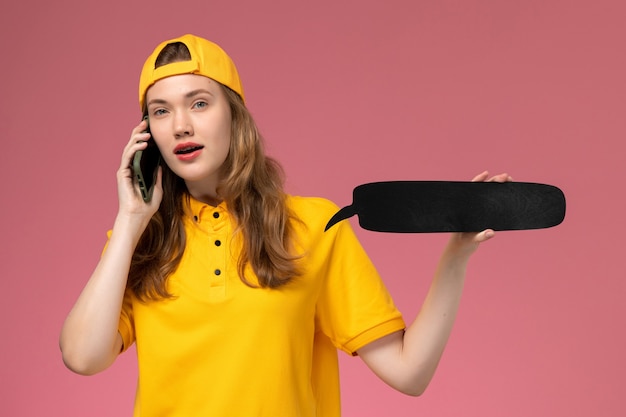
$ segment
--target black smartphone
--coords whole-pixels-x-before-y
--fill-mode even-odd
[[[133,159],[132,169],[140,190],[142,197],[145,202],[149,202],[151,200],[156,180],[158,167],[160,164],[161,156],[157,146],[152,136],[147,142],[148,146],[144,149],[136,152]],[[150,133],[149,126],[146,132]],[[147,122],[147,116],[145,119]]]

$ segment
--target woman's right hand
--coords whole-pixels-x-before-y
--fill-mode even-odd
[[[147,128],[147,122],[143,120],[132,131],[130,139],[124,149],[117,175],[119,206],[119,213],[133,217],[138,216],[143,220],[147,222],[154,214],[158,210],[162,197],[162,167],[158,168],[157,177],[153,194],[151,201],[147,203],[143,200],[137,183],[134,179],[132,164],[133,159],[136,152],[147,147],[147,140],[150,139],[150,133],[144,132]]]
[[[113,226],[107,246],[90,278],[64,323],[59,340],[64,362],[68,368],[80,374],[89,375],[102,371],[115,361],[122,348],[123,342],[118,329],[124,294],[134,251],[139,240],[150,220],[159,207],[162,197],[162,175],[160,167],[152,199],[148,204],[143,201],[138,186],[134,180],[131,165],[135,153],[147,146],[146,142],[150,137],[149,133],[144,133],[147,127],[147,122],[143,121],[133,129],[129,142],[125,147],[122,155],[121,164],[117,172],[119,210]]]

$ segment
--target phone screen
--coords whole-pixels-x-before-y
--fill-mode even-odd
[[[134,157],[133,162],[133,170],[136,180],[137,180],[142,197],[145,202],[149,202],[151,199],[156,179],[157,169],[160,163],[161,156],[157,146],[153,138],[151,138],[147,141],[148,146],[144,149],[137,152]]]

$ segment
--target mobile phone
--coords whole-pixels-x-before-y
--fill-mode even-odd
[[[134,156],[132,167],[134,175],[139,187],[143,200],[147,203],[151,200],[156,180],[158,167],[160,164],[161,156],[155,141],[151,136],[145,149],[137,151]],[[146,131],[150,134],[149,125]],[[147,116],[145,119],[147,122]]]

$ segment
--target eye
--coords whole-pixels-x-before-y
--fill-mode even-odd
[[[206,107],[209,104],[205,101],[201,100],[202,101],[198,101],[194,102],[192,107],[197,109],[201,109]]]
[[[152,114],[155,116],[159,116],[165,114],[167,111],[164,109],[156,109],[152,111]]]

